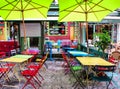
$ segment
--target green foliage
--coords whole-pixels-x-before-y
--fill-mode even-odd
[[[99,39],[99,41],[96,41],[94,45],[96,47],[98,47],[98,51],[102,51],[104,53],[105,50],[109,45],[111,41],[109,33],[106,29],[102,29],[102,33],[96,33],[94,34],[95,38],[97,36]]]

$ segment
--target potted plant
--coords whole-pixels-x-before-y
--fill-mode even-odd
[[[109,30],[107,30],[104,28],[102,28],[102,32],[100,33],[94,33],[94,37],[98,37],[99,40],[96,40],[94,44],[95,47],[97,47],[99,52],[102,51],[103,55],[102,55],[104,59],[105,57],[105,49],[107,49],[110,44],[111,40],[110,35],[108,31]]]

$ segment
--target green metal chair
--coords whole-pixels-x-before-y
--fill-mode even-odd
[[[80,76],[76,73],[79,71],[81,71],[82,67],[80,64],[78,64],[76,60],[72,60],[72,61],[68,59],[67,54],[64,53],[66,52],[62,52],[62,55],[64,62],[62,66],[65,68],[65,74],[67,74],[71,73],[75,79],[76,80],[73,85],[72,87],[76,88],[76,87],[80,85],[81,88],[84,89],[84,84],[82,82]]]
[[[93,82],[93,86],[92,85],[93,88],[92,89],[94,88],[94,85],[100,84],[98,83],[102,82],[106,82],[106,89],[108,89],[109,86],[113,77],[113,72],[115,71],[116,67],[117,66],[96,66],[93,68],[94,74],[91,75],[91,78]],[[108,75],[104,72],[111,72],[112,76],[106,76]],[[98,84],[96,84],[96,83],[97,83]]]

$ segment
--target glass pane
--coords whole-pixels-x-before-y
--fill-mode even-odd
[[[51,21],[46,23],[48,24],[46,26],[48,27],[46,27],[48,31],[45,32],[48,32],[49,35],[65,35],[66,33],[65,26],[66,28],[66,23],[64,22]]]
[[[30,47],[38,47],[39,38],[37,37],[30,37]]]

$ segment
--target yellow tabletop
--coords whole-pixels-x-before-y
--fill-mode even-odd
[[[113,65],[114,66],[116,64],[113,64],[107,61],[102,58],[98,57],[76,57],[77,59],[82,65],[88,66],[92,65],[90,66],[94,65],[93,66],[97,65],[104,66],[112,66]]]
[[[0,60],[0,62],[10,62],[17,63],[21,63],[29,60],[27,59],[29,58],[18,58],[10,57],[8,58],[7,58]]]

